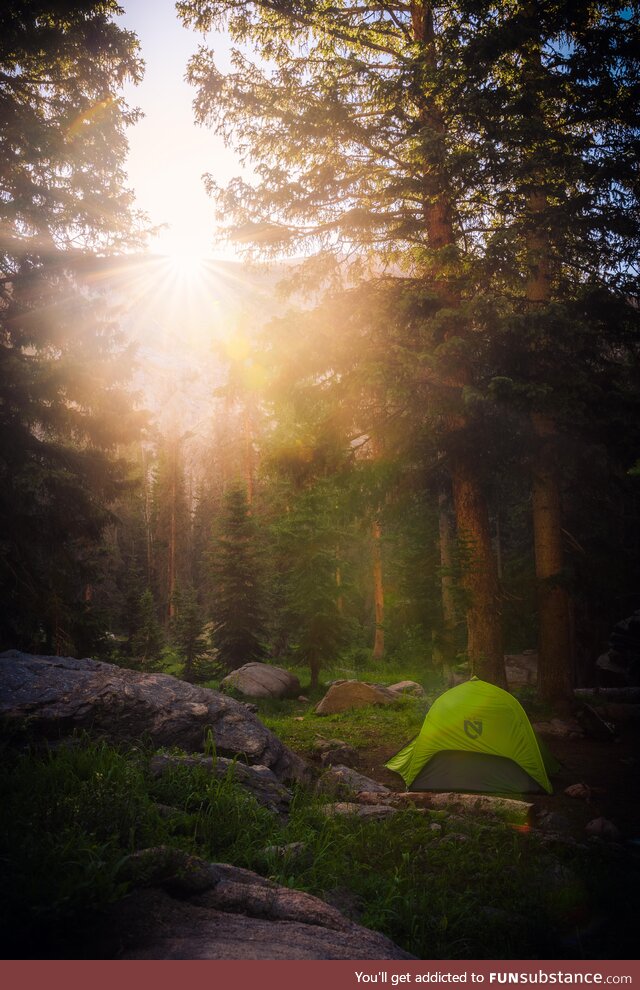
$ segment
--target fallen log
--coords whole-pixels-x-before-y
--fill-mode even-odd
[[[589,698],[600,698],[607,701],[616,702],[625,702],[631,704],[640,704],[640,687],[628,687],[602,688],[578,688],[574,689],[574,696],[580,699]]]
[[[429,810],[445,810],[461,814],[466,814],[495,819],[511,823],[523,824],[527,822],[533,807],[532,803],[520,800],[479,794],[470,794],[451,792],[408,792],[383,793],[360,792],[356,798],[360,803],[377,805],[386,804],[396,808],[407,807]]]

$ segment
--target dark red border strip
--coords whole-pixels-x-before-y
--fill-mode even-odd
[[[366,961],[12,961],[0,962],[0,987],[4,990],[151,990],[282,990],[403,990],[410,985],[413,990],[444,990],[454,984],[489,990],[513,987],[555,990],[569,986],[596,988],[627,987],[640,990],[640,962],[636,960],[576,961],[549,960],[537,961],[414,961],[408,962]]]

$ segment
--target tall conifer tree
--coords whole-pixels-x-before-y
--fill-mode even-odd
[[[4,6],[0,18],[0,140],[3,148],[0,172],[0,502],[0,575],[2,607],[0,634],[4,645],[35,647],[51,652],[72,651],[84,638],[76,634],[91,608],[92,551],[108,518],[107,507],[126,484],[126,465],[115,456],[116,445],[129,443],[141,425],[124,388],[132,363],[99,299],[90,291],[88,278],[96,253],[105,254],[135,240],[131,193],[124,187],[125,129],[136,117],[119,95],[124,80],[141,78],[136,37],[113,23],[119,8],[110,0],[83,0],[57,5],[28,1]]]
[[[229,0],[214,4],[206,0],[186,0],[177,6],[186,22],[203,29],[225,26],[235,41],[246,46],[233,55],[233,70],[225,76],[216,69],[212,54],[203,49],[190,64],[189,78],[198,88],[196,111],[199,120],[212,123],[225,137],[244,146],[260,177],[254,187],[237,178],[223,191],[210,182],[224,213],[233,219],[236,235],[267,251],[294,251],[309,241],[324,249],[315,260],[316,271],[327,275],[331,250],[367,258],[429,302],[422,310],[420,337],[425,348],[414,366],[413,386],[444,398],[440,419],[447,447],[459,535],[468,549],[464,580],[467,592],[468,651],[475,671],[497,683],[505,683],[498,585],[483,479],[469,450],[470,411],[464,401],[473,384],[474,333],[467,308],[477,289],[474,277],[474,226],[484,206],[474,198],[473,135],[461,127],[457,100],[471,98],[461,73],[463,34],[443,44],[442,33],[457,13],[420,0],[396,2],[335,3],[329,11],[322,3],[276,5],[267,0]],[[249,45],[258,57],[252,64],[245,49]]]
[[[233,669],[251,661],[262,660],[265,656],[265,618],[257,550],[257,536],[253,520],[249,513],[246,491],[241,485],[234,485],[226,492],[219,534],[212,545],[213,599],[213,629],[212,640],[220,661],[224,666]]]

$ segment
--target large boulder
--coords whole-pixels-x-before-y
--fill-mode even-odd
[[[332,684],[327,692],[315,708],[316,715],[329,715],[371,705],[385,705],[392,704],[398,700],[398,695],[388,689],[357,680],[348,680]]]
[[[240,756],[250,763],[269,767],[279,779],[304,780],[309,776],[305,762],[285,746],[241,703],[213,690],[195,686],[163,674],[137,672],[94,660],[32,655],[10,651],[0,655],[0,717],[16,736],[31,739],[60,739],[80,729],[116,742],[136,743],[146,738],[155,746],[178,747],[187,751],[202,751],[209,732],[220,756]]]
[[[146,889],[136,889],[129,897],[115,905],[103,926],[103,956],[113,955],[115,946],[120,959],[409,959],[413,958],[385,937],[360,926],[320,899],[303,892],[282,887],[248,870],[223,864],[209,864],[176,850],[158,847],[140,852],[130,861],[133,880],[146,885]]]
[[[233,671],[222,680],[220,687],[224,690],[232,688],[245,696],[255,698],[275,698],[296,697],[300,694],[301,688],[299,680],[296,676],[281,668],[258,662],[250,662]]]

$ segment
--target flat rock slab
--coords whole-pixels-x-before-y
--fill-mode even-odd
[[[332,767],[322,775],[317,786],[318,791],[333,792],[343,788],[355,795],[361,792],[384,794],[391,794],[389,788],[366,776],[344,765],[338,765]]]
[[[426,794],[422,792],[406,792],[401,795],[403,803],[414,803],[420,806],[435,809],[445,809],[465,814],[477,815],[483,817],[497,818],[505,821],[523,823],[527,821],[533,808],[533,803],[513,799],[497,797],[479,794],[467,794],[451,792],[431,793]]]
[[[398,695],[391,691],[368,683],[356,680],[348,680],[332,684],[328,691],[315,708],[316,714],[321,715],[337,714],[341,712],[372,705],[385,705],[392,704],[398,700]]]
[[[385,794],[363,791],[358,794],[358,803],[372,805],[385,805],[395,808],[413,807],[426,810],[445,810],[460,814],[468,814],[485,818],[491,818],[512,823],[525,823],[529,819],[534,804],[520,800],[479,794],[467,794],[455,792],[389,792]]]
[[[112,946],[116,945],[118,958],[133,959],[407,959],[413,958],[384,936],[356,924],[322,900],[306,893],[280,886],[248,870],[223,864],[208,864],[175,850],[160,847],[142,851],[131,859],[146,872],[146,889],[137,889],[127,898],[114,906],[105,922],[104,955],[115,955]]]
[[[388,686],[388,690],[398,694],[410,695],[416,697],[425,697],[425,691],[419,683],[409,680],[404,680]]]
[[[259,803],[281,816],[287,815],[292,798],[292,792],[285,787],[268,767],[259,765],[248,765],[222,757],[157,755],[150,760],[150,772],[157,777],[162,776],[174,768],[187,767],[201,767],[218,779],[230,777],[251,793]]]
[[[138,743],[146,738],[153,746],[177,747],[190,752],[202,751],[209,731],[220,756],[241,756],[250,763],[268,766],[280,780],[308,780],[309,771],[304,761],[285,746],[242,704],[218,692],[186,683],[168,675],[133,671],[90,659],[38,656],[11,651],[0,655],[0,717],[15,735],[31,739],[60,739],[80,729],[113,742]]]
[[[327,817],[346,816],[355,816],[361,819],[378,820],[390,817],[396,813],[398,809],[390,804],[385,803],[373,804],[364,804],[357,802],[337,802],[322,806],[321,810]]]
[[[248,697],[259,698],[275,698],[296,697],[300,694],[301,686],[298,678],[287,670],[267,664],[258,662],[250,662],[233,671],[223,679],[220,686],[224,690],[231,688]]]
[[[122,946],[118,954],[118,959],[184,960],[225,959],[246,960],[294,960],[415,959],[383,936],[356,925],[341,931],[301,922],[268,920],[230,913],[176,900],[160,890],[144,890],[132,895],[126,907],[121,907]]]
[[[533,722],[532,725],[535,731],[543,735],[555,736],[561,738],[581,738],[584,734],[581,725],[575,718],[570,717],[565,719],[555,718],[548,721]]]

